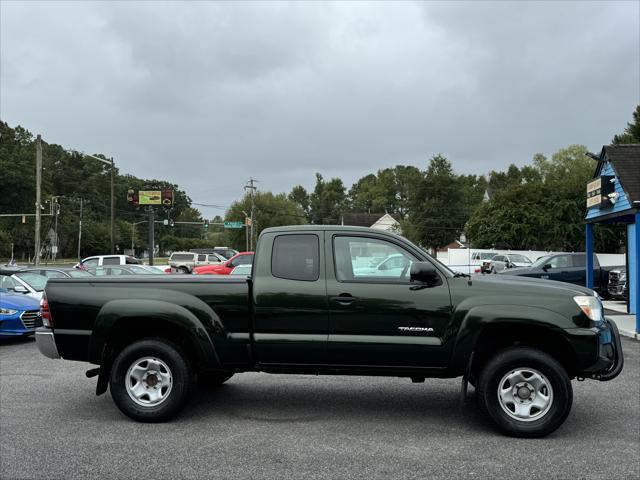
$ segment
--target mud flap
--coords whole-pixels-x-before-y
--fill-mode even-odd
[[[461,390],[460,394],[459,407],[461,411],[464,410],[465,403],[467,395],[468,385],[468,381],[470,374],[473,360],[474,352],[472,352],[468,363],[464,373],[461,379]]]

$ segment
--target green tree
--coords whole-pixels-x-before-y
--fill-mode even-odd
[[[633,121],[627,125],[623,134],[615,135],[612,141],[613,144],[629,144],[640,143],[640,105],[638,105],[633,113]]]
[[[276,226],[304,224],[308,222],[301,207],[287,197],[285,193],[277,194],[259,191],[254,195],[254,234],[256,239],[263,229]],[[232,203],[225,215],[225,221],[243,221],[245,217],[243,211],[250,212],[251,208],[251,196],[247,194],[240,200]],[[228,229],[225,233],[226,242],[228,246],[241,250],[245,250],[245,229]]]
[[[450,162],[443,156],[439,154],[432,157],[423,180],[417,190],[417,194],[413,199],[407,222],[403,222],[403,231],[410,238],[419,244],[432,249],[436,249],[446,245],[456,239],[463,230],[467,218],[465,214],[465,207],[459,182]]]
[[[310,198],[308,193],[306,189],[300,185],[296,185],[288,196],[288,198],[297,205],[298,205],[308,219],[310,212]]]
[[[329,181],[325,181],[320,173],[316,173],[316,184],[314,190],[310,196],[310,218],[312,223],[317,224],[340,224],[341,216],[346,209],[347,199],[344,185],[341,179],[334,178]]]

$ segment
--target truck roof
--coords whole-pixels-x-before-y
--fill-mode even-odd
[[[391,232],[365,227],[339,225],[290,225],[286,226],[270,227],[263,230],[261,234],[264,233],[279,232],[283,231],[287,232],[296,231],[325,231],[329,230],[334,231],[336,230],[341,231],[349,231],[365,233],[370,233],[383,234],[395,237],[400,237],[400,236]]]

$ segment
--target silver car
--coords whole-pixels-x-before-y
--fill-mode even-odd
[[[495,255],[491,260],[489,266],[489,273],[497,273],[509,268],[522,267],[528,267],[532,264],[531,260],[527,257],[523,255],[519,254],[505,254],[501,255]]]

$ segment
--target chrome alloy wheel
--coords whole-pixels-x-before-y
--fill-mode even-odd
[[[154,357],[143,357],[132,363],[127,372],[125,380],[126,390],[131,399],[137,404],[144,407],[153,407],[162,403],[168,398],[172,388],[172,375],[171,371],[165,362]]]
[[[497,395],[502,409],[513,419],[526,422],[538,420],[547,414],[553,402],[553,390],[549,381],[543,374],[532,368],[519,368],[508,372],[499,383]]]

